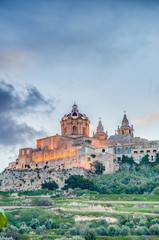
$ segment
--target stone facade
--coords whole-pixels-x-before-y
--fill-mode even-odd
[[[93,138],[89,136],[89,127],[90,121],[86,115],[80,113],[76,104],[73,104],[71,113],[65,114],[61,121],[61,135],[57,135],[37,140],[37,145],[36,149],[28,148],[24,148],[19,150],[18,160],[9,164],[9,169],[34,169],[38,168],[60,169],[67,169],[75,167],[85,168],[86,169],[91,170],[94,163],[97,161],[101,162],[105,167],[105,173],[112,173],[119,169],[119,165],[118,164],[121,160],[122,155],[132,156],[137,163],[148,153],[150,161],[154,161],[156,153],[159,152],[159,141],[150,141],[138,137],[134,137],[134,131],[133,126],[130,126],[125,112],[124,114],[121,126],[115,135],[111,135],[108,139],[108,133],[104,131],[102,123],[100,118],[96,133],[93,134]]]

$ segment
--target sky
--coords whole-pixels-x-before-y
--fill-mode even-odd
[[[0,163],[0,171],[7,167],[9,162],[14,161],[18,155],[18,149],[24,147],[36,147],[36,139],[60,133],[60,121],[63,115],[69,113],[75,100],[81,113],[85,113],[90,119],[90,136],[95,129],[101,116],[104,129],[108,132],[109,136],[113,134],[122,120],[124,111],[126,111],[130,124],[134,124],[135,136],[155,140],[159,139],[159,62],[159,1],[149,0],[56,0],[0,0]]]

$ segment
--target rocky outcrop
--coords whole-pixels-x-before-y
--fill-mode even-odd
[[[70,169],[57,170],[51,169],[23,169],[5,169],[0,175],[0,190],[2,191],[17,190],[15,191],[28,190],[36,190],[41,189],[41,184],[45,182],[51,181],[55,181],[59,186],[60,188],[64,186],[65,179],[66,179],[71,175],[83,175],[84,177],[88,177],[90,173],[89,172],[88,170],[81,168],[74,168]]]

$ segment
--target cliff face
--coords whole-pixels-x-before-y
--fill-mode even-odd
[[[82,175],[86,178],[89,174],[89,171],[85,169],[81,168],[74,168],[70,169],[57,170],[49,169],[21,169],[7,169],[3,171],[0,175],[0,190],[2,191],[17,190],[19,191],[24,190],[34,190],[41,189],[41,184],[45,182],[46,181],[54,181],[58,184],[60,188],[64,186],[65,179],[66,179],[71,175]]]

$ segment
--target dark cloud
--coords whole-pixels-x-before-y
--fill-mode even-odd
[[[33,86],[26,87],[25,91],[20,93],[16,91],[16,90],[13,85],[7,83],[3,80],[1,80],[0,83],[0,112],[9,112],[14,114],[14,113],[18,114],[19,113],[28,113],[29,110],[34,111],[38,109],[39,108],[43,108],[45,105],[44,111],[48,110],[53,111],[54,109],[53,100],[49,99],[45,99],[45,98],[38,90],[38,89]]]
[[[40,137],[46,134],[43,130],[39,131],[28,125],[24,122],[18,122],[17,117],[19,114],[22,118],[26,114],[32,112],[33,114],[38,112],[39,108],[44,113],[50,111],[54,111],[53,100],[47,99],[39,92],[37,88],[30,86],[26,88],[25,92],[18,92],[13,85],[7,83],[2,79],[0,82],[0,145],[14,145],[19,144],[23,142],[24,143],[30,139],[32,139],[36,137]]]

